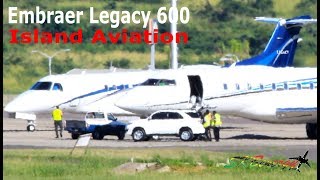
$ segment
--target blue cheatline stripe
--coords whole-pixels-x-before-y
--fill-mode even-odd
[[[79,99],[91,96],[98,94],[112,91],[116,91],[117,92],[125,89],[129,89],[130,84],[122,84],[117,86],[116,85],[110,86],[111,87],[107,86],[105,86],[109,88],[106,88],[98,90],[82,95],[75,97],[67,101],[60,104],[60,105],[71,102],[76,99]],[[140,84],[133,84],[132,87],[134,87]]]
[[[317,111],[317,107],[306,108],[302,107],[297,107],[299,108],[277,108],[276,111],[279,112],[294,112],[301,111],[299,112],[304,111]]]

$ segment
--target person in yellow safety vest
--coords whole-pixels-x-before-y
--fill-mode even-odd
[[[220,138],[220,128],[222,124],[221,118],[220,114],[219,114],[215,111],[213,111],[212,114],[213,118],[211,126],[213,126],[214,135],[216,142],[218,142]]]
[[[212,122],[213,115],[212,117],[212,114],[208,111],[210,110],[206,110],[205,114],[204,115],[204,119],[203,126],[205,129],[205,135],[207,140],[211,141],[212,137],[211,139],[211,134],[210,130]]]
[[[59,106],[56,106],[56,110],[55,108],[52,112],[52,117],[54,121],[55,130],[56,134],[56,138],[59,138],[58,133],[58,127],[60,127],[60,137],[62,137],[63,125],[62,120],[63,114],[62,110],[59,109]]]

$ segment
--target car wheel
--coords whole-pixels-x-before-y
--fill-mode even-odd
[[[194,136],[192,132],[189,128],[184,128],[180,130],[180,134],[179,135],[181,140],[184,141],[190,141],[192,140]]]
[[[104,136],[102,134],[100,128],[97,128],[97,130],[96,128],[92,134],[93,139],[100,140],[102,140]]]
[[[144,141],[142,140],[146,139],[146,135],[144,130],[141,128],[135,128],[132,133],[132,137],[134,141]]]
[[[120,131],[120,132],[117,136],[119,140],[123,140],[125,136],[125,131]]]
[[[72,140],[73,139],[78,139],[78,138],[80,135],[79,134],[71,133]]]

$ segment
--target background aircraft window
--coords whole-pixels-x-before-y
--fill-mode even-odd
[[[50,82],[37,82],[36,84],[32,86],[30,90],[50,90],[52,83]]]
[[[153,119],[166,119],[167,117],[167,113],[165,112],[160,112],[155,114],[150,118]]]
[[[223,84],[224,90],[225,90],[229,89],[227,88],[227,84],[223,83],[225,84]]]
[[[176,85],[175,80],[161,79],[149,79],[147,80],[140,85],[149,86],[163,86],[172,85]]]
[[[260,84],[260,89],[263,90],[264,88],[263,84]]]
[[[200,117],[199,113],[193,112],[187,112],[186,115],[187,113],[190,117],[195,118],[200,118]]]
[[[168,85],[176,85],[175,80],[173,80],[161,79],[158,84],[159,86]]]
[[[301,90],[301,84],[299,82],[297,85],[297,89],[300,90]]]
[[[288,85],[286,81],[284,84],[284,89],[287,90],[288,89]]]
[[[272,83],[272,90],[276,90],[276,86],[275,83]]]
[[[240,90],[240,85],[238,84],[236,84],[236,89],[239,90]]]
[[[63,91],[63,89],[60,83],[55,83],[53,87],[53,90],[58,90]]]
[[[310,83],[310,89],[314,89],[314,87],[313,83]]]
[[[159,79],[149,79],[147,80],[140,85],[149,86],[154,86],[158,83]]]
[[[183,118],[179,113],[173,112],[169,112],[168,114],[168,118],[171,119],[183,119]]]
[[[253,89],[252,88],[251,84],[247,83],[247,89],[249,90]]]

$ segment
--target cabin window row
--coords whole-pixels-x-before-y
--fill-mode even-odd
[[[273,83],[270,85],[266,85],[260,84],[259,87],[255,88],[252,88],[251,84],[248,83],[246,89],[249,90],[290,90],[299,89],[297,90],[304,89],[313,89],[317,88],[317,83],[310,83],[302,85],[301,83],[293,84],[289,84],[288,86],[288,83],[278,84]],[[228,84],[224,83],[223,85],[223,89],[226,90],[228,90]],[[236,90],[240,90],[240,85],[236,83],[234,87],[235,87]]]

